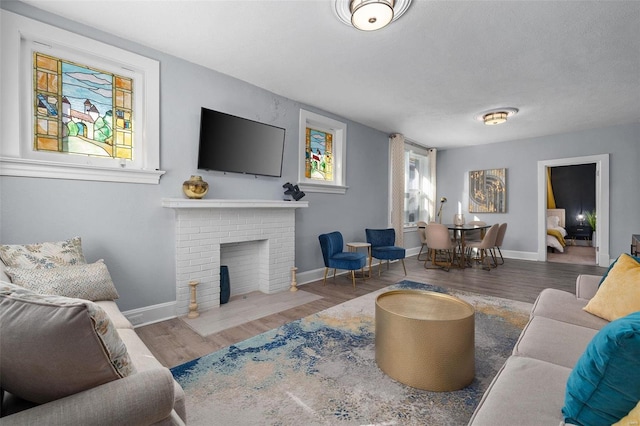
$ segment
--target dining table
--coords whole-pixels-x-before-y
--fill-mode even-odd
[[[465,233],[469,231],[480,230],[482,235],[484,236],[484,231],[493,225],[488,224],[484,225],[466,224],[461,225],[449,224],[445,224],[446,227],[453,232],[454,239],[457,241],[459,235],[461,257],[459,255],[459,266],[461,269],[466,267],[465,254],[466,248],[465,237]]]

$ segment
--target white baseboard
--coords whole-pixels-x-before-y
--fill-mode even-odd
[[[605,267],[609,267],[613,260],[610,258],[608,253],[598,253],[598,266]]]
[[[507,250],[501,250],[503,257],[506,258],[520,260],[525,260],[536,261],[538,260],[537,256],[537,252],[527,252]]]
[[[502,250],[503,257],[506,258],[520,260],[539,261],[537,252],[526,252],[506,250]],[[609,267],[611,261],[608,254],[604,253],[600,253],[598,256],[599,266]]]
[[[420,250],[421,247],[417,247],[413,248],[410,248],[406,249],[406,257],[408,257],[416,255],[416,256],[419,254]]]
[[[317,269],[303,272],[296,275],[298,286],[321,280],[323,279],[324,275],[325,267]],[[349,271],[343,270],[338,270],[335,276],[340,276],[349,273]],[[333,271],[331,268],[328,274],[328,278],[333,276]],[[371,267],[377,266],[377,263],[373,263]]]
[[[325,267],[317,269],[303,272],[296,275],[298,285],[302,285],[324,279],[323,278],[324,276]],[[349,271],[343,270],[338,270],[336,274],[337,276],[342,275],[349,273]],[[371,268],[376,268],[380,262],[375,259],[373,259]],[[328,274],[328,278],[333,276],[333,271],[331,268]],[[393,263],[398,261],[392,261]],[[365,266],[365,272],[367,269]]]
[[[123,314],[135,327],[139,327],[163,321],[177,317],[176,312],[176,302],[174,301],[135,309],[123,312]]]

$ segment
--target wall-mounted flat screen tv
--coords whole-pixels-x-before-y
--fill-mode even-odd
[[[198,169],[204,170],[239,173],[266,176],[281,177],[282,171],[282,163],[285,139],[285,129],[239,117],[208,109],[203,107],[201,111],[201,121],[199,143]]]

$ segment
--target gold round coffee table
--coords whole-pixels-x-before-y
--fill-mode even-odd
[[[434,391],[452,391],[466,387],[472,382],[475,374],[474,308],[468,303],[449,295],[419,290],[394,290],[382,294],[376,298],[375,323],[375,347],[376,361],[380,369],[390,377],[404,384],[420,389]]]

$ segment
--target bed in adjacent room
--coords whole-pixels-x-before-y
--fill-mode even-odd
[[[564,248],[566,245],[565,238],[567,235],[565,220],[565,209],[547,209],[547,232],[546,239],[547,247],[550,247],[559,252],[564,252]]]

